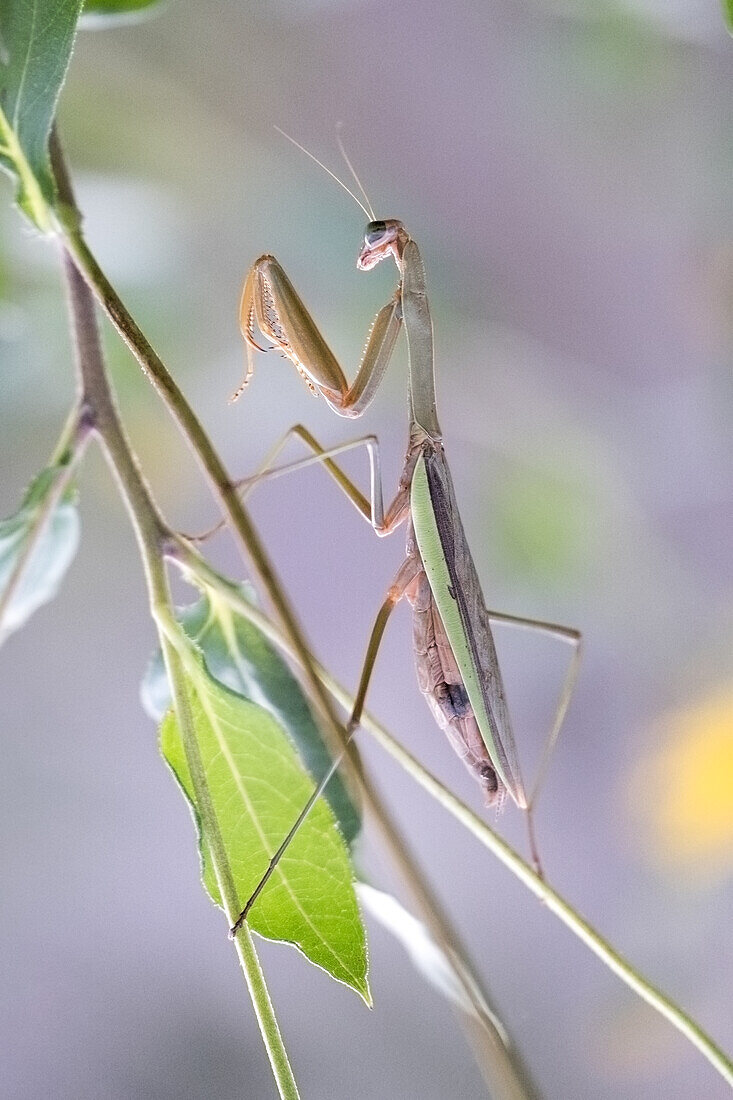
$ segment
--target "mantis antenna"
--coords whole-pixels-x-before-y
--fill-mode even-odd
[[[341,135],[341,131],[342,123],[338,123],[336,129],[337,143],[341,154],[355,181],[365,201],[370,213],[372,221],[376,220],[373,208],[365,189],[359,178],[347,153]]]
[[[348,186],[333,172],[328,168],[312,153],[291,136],[275,124],[274,129],[289,141],[312,160],[338,184],[342,189],[348,193],[361,209],[370,221],[374,221],[374,215]],[[352,169],[351,169],[362,191],[361,185]]]

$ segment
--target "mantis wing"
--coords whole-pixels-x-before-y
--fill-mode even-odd
[[[461,521],[450,472],[441,446],[427,442],[418,460],[413,477],[411,498],[413,523],[417,542],[433,595],[490,758],[499,778],[519,807],[527,807],[497,655],[480,584]]]

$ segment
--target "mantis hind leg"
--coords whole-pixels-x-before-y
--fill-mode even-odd
[[[265,872],[230,930],[230,938],[234,937],[247,919],[248,915],[297,832],[340,765],[358,728],[377,655],[389,617],[395,606],[402,598],[407,587],[421,566],[415,558],[407,558],[400,568],[377,615],[371,632],[355,698],[346,728],[346,735],[343,748],[333,759],[326,773],[320,780],[287,834],[271,858]]]
[[[573,652],[564,680],[551,725],[543,750],[535,781],[528,799],[526,808],[529,843],[532,859],[538,872],[542,877],[542,867],[534,827],[534,808],[548,769],[551,757],[558,740],[577,681],[581,657],[581,635],[578,630],[563,625],[487,610],[490,620],[517,628],[535,631],[554,637],[571,645]]]

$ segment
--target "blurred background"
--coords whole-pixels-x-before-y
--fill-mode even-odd
[[[731,873],[733,869],[733,757],[731,448],[733,299],[733,51],[714,0],[512,0],[388,3],[383,0],[171,0],[155,20],[80,34],[59,116],[92,247],[191,400],[235,473],[249,473],[280,434],[297,420],[334,445],[356,433],[311,396],[279,356],[260,356],[244,399],[226,404],[244,369],[236,315],[242,275],[261,251],[278,255],[352,377],[371,317],[395,286],[386,264],[368,278],[355,269],[364,216],[328,178],[272,130],[276,122],[338,171],[337,121],[379,216],[402,218],[423,249],[436,331],[439,409],[461,510],[490,608],[577,625],[586,639],[581,680],[539,804],[537,826],[548,878],[620,951],[732,1048]],[[275,1094],[265,1054],[222,918],[201,891],[190,815],[156,749],[156,730],[139,705],[139,681],[154,641],[131,530],[98,452],[92,449],[80,475],[83,545],[58,598],[6,644],[0,658],[3,1068],[0,1094],[20,1098],[266,1098]],[[683,1038],[639,1001],[362,733],[363,755],[458,926],[544,1098],[723,1098],[726,1086]],[[261,957],[304,1097],[482,1098],[486,1090],[450,1009],[416,974],[394,940],[370,928],[374,1012],[287,947],[263,943]],[[252,510],[318,654],[346,682],[355,685],[370,624],[403,553],[403,533],[379,542],[317,468],[259,490]],[[35,238],[10,207],[11,186],[0,183],[0,514],[10,513],[53,447],[74,385],[55,248]],[[127,426],[153,488],[171,521],[185,530],[205,529],[216,516],[193,462],[134,363],[109,331],[105,340]],[[414,680],[409,613],[400,609],[388,631],[369,706],[426,765],[480,812],[481,794],[434,725]],[[569,653],[555,642],[501,632],[498,637],[525,775],[535,769]],[[381,435],[387,484],[396,480],[406,441],[404,349],[359,430]],[[401,891],[368,829],[362,858],[375,884]],[[521,815],[509,807],[498,824],[514,845],[525,845]],[[241,576],[241,564],[222,539],[211,550],[221,567]],[[366,484],[367,459],[357,451],[346,464]]]

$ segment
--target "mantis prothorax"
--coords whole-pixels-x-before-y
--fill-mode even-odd
[[[528,814],[531,853],[539,871],[539,861],[531,820],[532,806],[562,724],[577,678],[580,653],[580,632],[564,626],[487,610],[459,513],[436,412],[432,323],[425,286],[425,273],[418,246],[398,219],[377,220],[363,207],[370,218],[356,265],[365,272],[391,256],[401,276],[396,291],[374,320],[359,369],[351,386],[280,263],[272,255],[263,255],[253,265],[245,279],[240,306],[240,328],[249,350],[256,349],[255,326],[292,362],[309,387],[341,417],[359,417],[368,408],[382,380],[402,326],[406,332],[409,360],[409,442],[396,496],[384,509],[377,440],[373,436],[327,451],[300,425],[290,430],[247,486],[315,461],[322,463],[377,534],[383,537],[407,522],[406,555],[374,623],[347,732],[349,740],[358,727],[372,670],[386,623],[394,606],[405,596],[412,608],[415,661],[419,685],[439,726],[482,789],[487,806],[501,806],[506,794]],[[503,683],[491,629],[491,621],[542,631],[572,644],[573,653],[532,795],[528,799],[521,776]],[[232,929],[232,936],[242,925],[295,833],[343,758],[342,751],[321,781],[271,861],[265,874]],[[333,460],[334,455],[356,445],[367,445],[371,463],[371,489],[369,501]],[[273,467],[277,454],[294,433],[313,451],[313,457],[281,467]],[[244,386],[253,373],[250,361]]]

